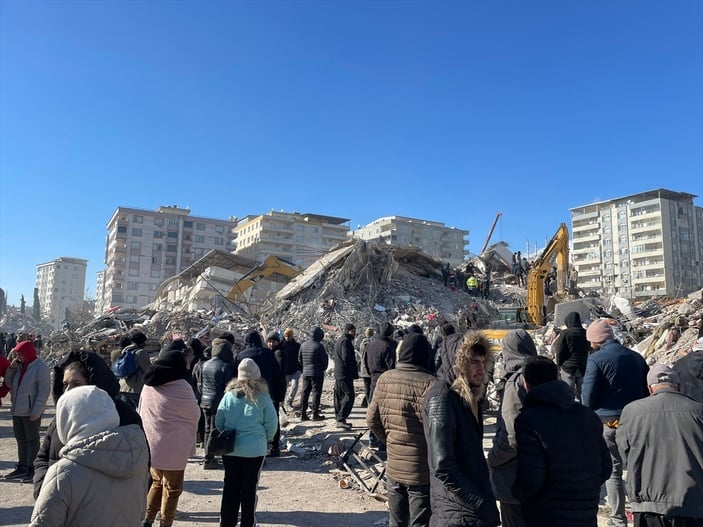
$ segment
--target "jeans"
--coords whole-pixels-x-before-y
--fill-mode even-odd
[[[152,483],[147,496],[146,519],[153,522],[156,516],[157,512],[161,511],[161,526],[171,526],[174,520],[180,495],[182,494],[183,488],[185,470],[163,470],[152,467],[150,470],[152,479]]]
[[[580,403],[581,397],[583,378],[583,373],[579,370],[572,374],[560,368],[560,374],[561,380],[567,384],[572,390],[576,398]]]
[[[430,485],[422,485],[414,486],[403,484],[393,480],[390,476],[386,476],[388,493],[388,501],[390,512],[390,520],[389,527],[427,527],[431,516],[430,497]]]
[[[261,469],[263,465],[264,457],[245,458],[237,456],[225,455],[223,461],[225,473],[220,512],[220,527],[236,527],[241,506],[241,518],[240,527],[254,527],[256,520],[255,516],[257,499],[256,492]]]
[[[352,378],[346,378],[344,379],[335,379],[334,398],[335,418],[337,422],[344,422],[351,412],[353,407],[355,397],[354,382]]]
[[[609,522],[609,526],[616,527],[626,527],[627,523],[625,509],[625,486],[622,478],[623,470],[623,465],[620,453],[616,444],[616,429],[608,427],[604,423],[603,428],[603,437],[611,457],[612,463],[612,471],[610,477],[605,483],[607,498],[611,511]]]
[[[290,406],[294,402],[298,389],[299,384],[299,380],[301,376],[301,371],[296,371],[295,373],[286,376],[287,385],[290,391],[286,396],[286,403]]]
[[[314,415],[319,413],[320,402],[324,377],[322,376],[303,376],[303,383],[301,397],[301,414],[305,415],[307,411],[310,395],[312,392],[312,401],[311,408]]]
[[[33,472],[34,461],[39,450],[40,444],[40,432],[41,418],[31,421],[29,416],[13,416],[12,420],[13,424],[13,433],[17,442],[18,460],[18,468]]]

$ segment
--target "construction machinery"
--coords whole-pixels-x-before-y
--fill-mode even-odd
[[[270,255],[260,264],[244,275],[233,284],[227,295],[227,299],[231,301],[236,301],[242,298],[245,292],[253,286],[257,282],[275,273],[291,278],[295,277],[302,272],[300,268],[273,255]]]
[[[546,321],[545,298],[547,294],[545,290],[545,283],[553,268],[556,268],[556,288],[550,296],[558,298],[567,296],[568,263],[569,257],[569,238],[568,229],[565,223],[561,223],[556,233],[549,242],[540,256],[534,260],[527,276],[527,310],[530,323],[536,327],[544,325]]]

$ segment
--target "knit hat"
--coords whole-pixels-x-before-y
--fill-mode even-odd
[[[113,400],[105,391],[93,385],[87,385],[74,388],[64,393],[57,403],[56,410],[56,426],[59,439],[66,445],[85,439],[101,432],[114,430],[119,426],[120,420]]]
[[[223,352],[228,350],[231,355],[232,351],[232,346],[230,342],[225,339],[217,338],[212,341],[211,346],[211,356],[218,356]]]
[[[369,327],[370,328],[366,328],[365,332],[365,336],[368,337],[372,337],[374,334],[374,329]]]
[[[261,374],[260,370],[258,366],[254,360],[250,358],[244,358],[241,362],[238,367],[238,380],[257,380],[261,378]]]
[[[280,340],[281,340],[279,335],[278,332],[275,331],[270,333],[269,334],[267,337],[267,341],[274,340],[279,342],[280,344]]]
[[[130,334],[130,339],[131,337],[132,342],[139,346],[143,346],[147,339],[146,335],[141,331],[137,330],[133,330]]]
[[[678,384],[680,383],[679,374],[667,365],[659,363],[651,367],[647,375],[647,384],[651,386],[662,383]]]
[[[692,351],[703,351],[703,337],[701,337],[694,343],[692,347]]]
[[[344,331],[347,332],[352,330],[356,330],[356,329],[355,325],[351,323],[347,323],[344,328]]]
[[[597,319],[590,324],[587,329],[586,336],[587,340],[592,343],[602,343],[615,338],[612,325],[608,323],[607,319]]]
[[[153,363],[145,373],[143,379],[145,385],[152,386],[158,386],[180,379],[188,379],[190,376],[185,357],[181,351],[166,351]]]

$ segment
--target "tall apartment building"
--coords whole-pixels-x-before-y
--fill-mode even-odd
[[[37,265],[37,272],[36,285],[39,300],[41,317],[55,329],[61,329],[63,322],[71,312],[75,313],[82,312],[84,308],[84,295],[87,264],[87,260],[78,258],[66,257],[61,257],[49,262]]]
[[[469,235],[469,230],[463,230],[452,227],[446,227],[443,223],[399,216],[391,216],[377,219],[365,226],[353,231],[354,238],[376,241],[391,245],[409,245],[419,247],[427,254],[442,262],[448,262],[453,266],[460,266],[468,253],[465,249],[469,241],[465,238]]]
[[[271,212],[265,214],[246,216],[238,221],[235,229],[236,235],[236,254],[261,262],[269,255],[273,255],[304,268],[310,265],[337,244],[348,239],[349,219],[306,213]]]
[[[578,286],[587,291],[596,291],[610,295],[616,292],[627,298],[658,296],[681,296],[700,288],[703,283],[703,208],[693,205],[694,194],[658,189],[623,197],[571,208],[572,250],[572,262],[578,273]]]
[[[102,292],[97,302],[103,312],[113,306],[139,308],[152,302],[159,286],[164,280],[181,272],[213,248],[229,252],[234,249],[234,236],[235,218],[225,220],[191,216],[191,209],[175,206],[162,206],[153,211],[118,206],[107,225],[107,236],[105,256],[106,267],[102,276],[102,285],[96,289],[98,293]]]

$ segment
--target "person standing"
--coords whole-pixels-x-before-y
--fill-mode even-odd
[[[364,398],[361,405],[363,408],[367,407],[370,402],[370,395],[371,377],[366,364],[366,358],[367,348],[370,341],[374,334],[374,329],[370,327],[365,329],[364,337],[359,346],[360,356],[359,367],[361,376],[364,386]]]
[[[388,371],[380,376],[376,385],[375,394],[367,410],[366,421],[372,432],[387,448],[386,474],[390,515],[390,527],[428,527],[431,513],[429,468],[427,458],[427,445],[424,433],[422,416],[424,399],[435,379],[427,368],[432,349],[423,334],[409,334],[405,339],[396,368]]]
[[[136,409],[138,405],[140,396],[143,386],[143,376],[152,364],[150,353],[144,347],[148,337],[141,331],[135,330],[130,333],[131,344],[124,348],[121,353],[134,353],[136,365],[136,369],[134,373],[128,377],[119,379],[120,387],[120,397],[133,408]]]
[[[490,353],[490,344],[484,335],[477,331],[468,331],[456,356],[456,361],[452,369],[445,369],[426,395],[423,411],[423,426],[428,449],[428,461],[430,476],[431,527],[494,527],[500,524],[496,501],[491,489],[487,464],[483,452],[483,419],[480,402],[484,394],[486,378],[485,362]]]
[[[195,394],[190,383],[190,374],[184,354],[176,349],[165,353],[146,371],[139,407],[151,455],[151,471],[152,483],[148,493],[146,510],[143,527],[151,527],[158,512],[161,516],[160,527],[169,527],[173,525],[179,499],[182,493],[186,466],[189,457],[195,454],[195,443],[200,412]]]
[[[601,486],[611,472],[610,456],[602,435],[602,423],[594,412],[575,401],[569,386],[558,379],[558,366],[547,357],[533,356],[525,361],[523,375],[526,394],[522,410],[515,420],[515,431],[517,447],[517,471],[512,491],[521,504],[526,527],[597,527],[597,517]]]
[[[68,390],[58,401],[56,407],[56,427],[59,440],[64,446],[58,461],[49,467],[31,516],[30,527],[53,527],[57,526],[90,527],[98,525],[121,526],[138,526],[145,508],[148,475],[149,449],[144,433],[137,424],[119,426],[120,419],[113,398],[95,385],[84,385]]]
[[[690,397],[699,403],[703,403],[703,337],[697,340],[692,346],[691,351],[672,365],[672,369],[677,372],[680,382],[680,392]]]
[[[285,397],[285,403],[288,408],[292,409],[294,406],[294,402],[298,389],[299,381],[302,371],[302,367],[299,362],[299,355],[300,345],[295,339],[293,328],[285,328],[283,335],[284,341],[281,345],[281,349],[287,356],[287,368],[286,375],[287,393]]]
[[[217,410],[215,425],[220,432],[227,430],[236,430],[234,450],[230,453],[223,456],[225,475],[220,511],[220,527],[236,527],[240,509],[241,517],[240,527],[254,527],[256,523],[256,489],[267,448],[267,442],[271,441],[276,431],[278,417],[268,392],[268,385],[262,378],[258,367],[252,359],[246,358],[239,363],[237,378],[230,382]]]
[[[586,337],[595,351],[588,357],[582,392],[582,403],[596,412],[603,424],[603,436],[611,456],[612,472],[605,484],[608,503],[611,510],[610,521],[613,527],[626,527],[627,523],[625,508],[625,486],[622,478],[623,470],[622,460],[616,442],[616,434],[622,409],[631,402],[647,396],[647,378],[648,367],[643,357],[634,351],[622,346],[615,337],[612,325],[605,319],[597,319],[588,326]]]
[[[366,367],[371,377],[369,392],[370,396],[369,405],[372,400],[376,382],[383,373],[391,369],[395,368],[397,343],[392,337],[394,330],[393,324],[386,322],[381,325],[378,332],[376,333],[367,346],[365,360]],[[386,447],[378,442],[372,431],[369,431],[369,446],[376,448],[383,452]]]
[[[325,332],[319,327],[314,327],[310,334],[310,338],[301,344],[299,355],[299,361],[302,366],[303,386],[301,396],[301,421],[306,421],[310,419],[307,413],[310,396],[312,392],[312,421],[319,421],[326,419],[320,412],[320,403],[324,379],[324,375],[329,363],[329,358],[322,341]]]
[[[278,332],[274,331],[269,334],[267,338],[267,346],[274,358],[272,376],[273,376],[270,388],[270,393],[277,415],[279,415],[279,410],[284,400],[286,387],[287,355],[280,347],[280,336]],[[272,442],[271,449],[268,455],[270,457],[280,457],[280,420],[278,420],[277,430]]]
[[[346,323],[344,333],[336,342],[333,354],[335,386],[334,391],[334,403],[336,424],[337,428],[350,430],[353,426],[346,421],[350,414],[353,407],[355,397],[354,380],[358,378],[358,370],[353,342],[356,335],[356,328],[352,323]]]
[[[537,356],[537,350],[533,340],[526,330],[519,329],[508,332],[503,339],[503,348],[504,374],[498,383],[500,402],[499,417],[492,447],[487,458],[490,471],[492,489],[496,498],[500,501],[501,520],[504,527],[526,527],[519,500],[513,495],[512,488],[517,472],[517,444],[515,436],[515,419],[520,413],[527,393],[523,382],[523,370],[526,359]]]
[[[634,527],[703,527],[703,430],[703,404],[697,402],[679,391],[680,380],[677,372],[666,365],[659,364],[651,368],[647,376],[649,396],[630,403],[622,410],[616,441],[628,469],[627,486],[634,518]]]
[[[219,468],[219,464],[213,455],[207,451],[207,445],[212,433],[215,428],[214,423],[215,415],[219,404],[225,392],[225,388],[234,376],[234,360],[231,343],[223,338],[217,338],[212,341],[211,348],[211,358],[203,363],[200,375],[201,379],[201,400],[200,405],[203,411],[205,423],[205,434],[204,438],[205,454],[203,465],[203,469],[208,470]]]
[[[586,337],[586,331],[583,327],[579,312],[569,312],[564,319],[566,327],[559,335],[552,346],[557,365],[560,367],[561,379],[569,385],[574,392],[576,398],[580,401],[581,397],[583,378],[585,372],[590,346]]]
[[[20,342],[11,351],[10,364],[6,372],[5,384],[11,387],[11,410],[13,426],[13,433],[17,442],[18,456],[18,462],[14,470],[5,475],[5,479],[19,479],[30,483],[33,479],[33,464],[40,446],[40,432],[41,420],[51,389],[50,373],[46,364],[39,358],[33,345],[28,339]]]

